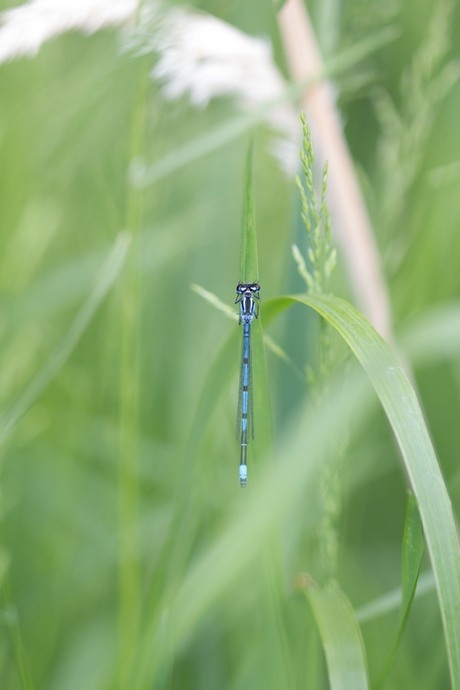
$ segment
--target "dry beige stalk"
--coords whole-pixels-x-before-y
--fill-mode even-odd
[[[303,105],[312,134],[315,150],[321,162],[329,160],[329,195],[331,211],[334,217],[334,229],[341,245],[356,298],[366,316],[382,336],[389,342],[393,340],[390,308],[387,288],[382,274],[379,255],[370,222],[360,190],[351,156],[344,136],[331,85],[324,81],[318,81],[304,94]],[[278,15],[281,34],[288,63],[293,80],[299,81],[314,77],[323,72],[324,66],[307,11],[302,0],[288,0]]]

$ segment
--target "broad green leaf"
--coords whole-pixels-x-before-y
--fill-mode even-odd
[[[402,549],[402,596],[398,628],[394,642],[387,659],[379,675],[378,681],[375,686],[376,690],[382,688],[394,661],[407,621],[416,590],[424,547],[423,532],[416,501],[412,493],[410,494],[407,508]]]
[[[130,241],[130,235],[122,232],[118,237],[108,256],[101,267],[96,277],[91,293],[79,311],[67,333],[42,368],[38,372],[18,398],[3,414],[0,418],[0,445],[4,442],[17,423],[33,404],[49,384],[70,355],[85,331],[103,300],[113,285],[125,262]]]
[[[460,557],[455,525],[450,501],[416,395],[395,355],[391,349],[361,314],[348,303],[334,296],[318,295],[299,295],[273,300],[275,309],[294,303],[302,303],[313,308],[334,326],[348,344],[364,368],[383,406],[398,442],[418,504],[436,583],[450,668],[452,687],[456,690],[460,687]]]
[[[342,590],[336,585],[331,585],[321,588],[308,584],[305,591],[313,611],[320,633],[323,646],[325,653],[331,690],[368,690],[367,669],[364,646],[360,629],[352,605]]]

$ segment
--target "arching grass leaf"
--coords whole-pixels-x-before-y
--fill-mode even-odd
[[[299,295],[290,297],[274,299],[271,308],[276,311],[295,303],[302,303],[313,308],[334,326],[348,344],[364,368],[383,406],[398,442],[419,508],[436,583],[450,668],[452,686],[455,690],[460,687],[460,557],[455,525],[450,501],[416,395],[396,357],[390,348],[376,331],[358,311],[344,300],[328,295]]]
[[[305,592],[313,611],[320,633],[323,646],[325,653],[331,690],[368,690],[367,669],[364,646],[360,629],[352,605],[342,590],[335,584],[321,588],[311,585],[306,585]]]

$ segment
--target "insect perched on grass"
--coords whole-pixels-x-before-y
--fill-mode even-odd
[[[239,475],[241,488],[245,488],[247,481],[247,460],[248,428],[251,429],[252,438],[254,438],[254,425],[252,383],[252,370],[250,336],[251,323],[254,317],[258,319],[260,302],[260,287],[258,283],[239,283],[236,288],[237,297],[234,304],[239,304],[239,323],[243,325],[243,342],[238,401],[237,424],[237,438],[240,443],[241,449]]]

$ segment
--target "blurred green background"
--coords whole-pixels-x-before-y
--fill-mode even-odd
[[[270,582],[259,559],[227,586],[178,645],[170,648],[161,631],[171,593],[183,581],[190,567],[223,532],[237,503],[245,511],[237,480],[238,446],[234,438],[239,350],[235,346],[234,371],[197,440],[193,455],[188,452],[194,417],[211,364],[236,326],[189,289],[196,282],[232,305],[238,276],[244,163],[249,138],[247,134],[182,167],[141,192],[129,186],[128,169],[134,154],[153,161],[237,114],[231,99],[217,99],[199,111],[186,101],[167,102],[147,74],[156,61],[152,54],[137,58],[121,53],[118,30],[106,30],[87,36],[73,31],[47,42],[34,59],[22,58],[0,66],[0,396],[5,414],[67,334],[119,232],[127,228],[134,236],[126,265],[67,360],[1,445],[0,687],[55,690],[131,688],[130,670],[151,643],[162,660],[156,673],[138,687],[199,689],[328,688],[326,668],[309,603],[292,585],[299,570],[320,578],[321,524],[325,513],[317,483],[308,487],[280,527],[282,569]],[[330,57],[390,23],[401,30],[397,38],[337,78],[338,105],[372,219],[389,288],[397,337],[449,302],[455,308],[460,288],[460,125],[460,88],[452,60],[460,57],[460,5],[453,2],[447,24],[434,32],[433,13],[440,4],[426,1],[317,0],[308,4],[324,53]],[[337,470],[336,509],[331,529],[338,540],[338,578],[355,608],[401,585],[401,557],[407,482],[384,412],[376,410],[350,439]],[[255,187],[262,299],[303,289],[289,247],[301,237],[298,192],[267,151],[270,132],[261,126],[256,134]],[[460,508],[459,446],[460,350],[440,328],[428,354],[413,360],[416,383],[455,512]],[[416,599],[398,656],[385,688],[441,690],[450,687],[440,615],[434,590]],[[197,6],[248,33],[270,37],[278,65],[287,75],[274,9],[270,1],[208,0]],[[267,352],[275,446],[281,442],[309,391],[285,364]],[[296,306],[269,330],[300,368],[316,366],[317,322]],[[362,624],[371,680],[378,672],[394,638],[396,610]],[[345,267],[340,257],[333,292],[352,299]],[[422,50],[430,69],[413,60]],[[158,631],[152,639],[142,636],[149,626]]]

